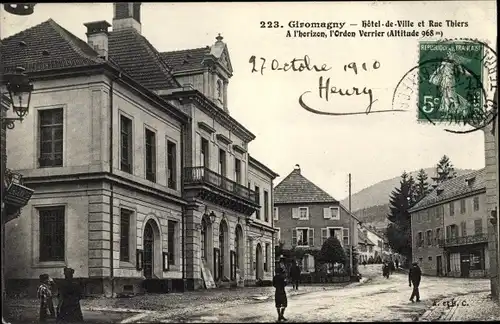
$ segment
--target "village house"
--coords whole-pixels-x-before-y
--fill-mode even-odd
[[[274,225],[278,231],[278,239],[284,249],[289,250],[295,247],[307,251],[301,260],[297,260],[303,272],[315,272],[315,260],[312,251],[321,249],[323,243],[331,236],[337,237],[343,247],[348,250],[351,245],[357,246],[358,236],[353,234],[358,222],[337,200],[321,189],[302,175],[300,166],[296,165],[295,169],[280,182],[274,189]]]
[[[367,236],[361,228],[358,228],[358,247],[359,263],[363,263],[364,262],[368,263],[370,262],[374,262],[375,258],[375,251],[374,247],[376,246]]]
[[[463,277],[487,277],[490,266],[490,258],[488,254],[487,220],[486,207],[485,182],[486,169],[482,169],[468,174],[451,179],[440,184],[430,193],[410,209],[412,220],[412,241],[413,261],[418,261],[424,273],[429,275]]]
[[[36,191],[19,217],[7,224],[6,265],[7,290],[12,293],[36,285],[40,274],[46,273],[55,278],[62,278],[64,266],[73,267],[87,294],[103,294],[109,296],[125,293],[194,289],[223,284],[252,283],[272,277],[274,258],[270,252],[275,232],[271,215],[274,172],[248,154],[248,144],[256,137],[230,115],[227,99],[227,85],[233,73],[227,47],[219,35],[213,45],[191,50],[161,53],[141,34],[141,3],[114,3],[113,26],[104,21],[86,23],[87,42],[81,40],[51,19],[1,41],[4,72],[23,66],[34,83],[30,114],[8,134],[8,167],[22,174],[26,185]]]

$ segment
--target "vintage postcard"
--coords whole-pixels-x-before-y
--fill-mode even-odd
[[[0,80],[2,264],[2,323],[143,323],[441,321],[500,321],[499,180],[497,84],[497,2],[485,1],[202,2],[2,3],[0,10]]]

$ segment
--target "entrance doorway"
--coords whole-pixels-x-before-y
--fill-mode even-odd
[[[437,256],[436,258],[436,262],[437,276],[442,276],[442,256]]]
[[[229,263],[227,262],[229,257],[229,236],[227,223],[225,221],[221,221],[219,229],[219,248],[220,252],[219,259],[219,278],[224,279],[225,277],[229,277]]]
[[[464,255],[461,255],[461,265],[460,269],[461,277],[469,277],[470,267],[470,255],[466,254],[462,254]]]
[[[153,271],[154,249],[154,234],[152,225],[150,221],[148,221],[145,226],[144,230],[143,243],[144,250],[143,255],[143,264],[144,274],[145,278],[149,279],[153,277]]]
[[[262,265],[261,267],[262,259],[262,248],[259,242],[256,247],[256,280],[258,280],[262,278]]]

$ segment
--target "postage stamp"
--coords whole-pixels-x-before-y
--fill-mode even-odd
[[[465,42],[421,42],[419,46],[419,75],[418,98],[418,121],[429,120],[436,122],[475,123],[482,113],[483,101],[481,90],[482,78],[482,65],[478,57],[482,57],[483,51],[483,44],[473,44]]]
[[[418,64],[407,72],[398,83],[394,91],[392,104],[394,108],[412,109],[411,104],[415,102],[417,109],[417,118],[419,122],[435,124],[443,122],[456,128],[444,130],[456,133],[466,133],[484,128],[495,120],[497,113],[495,97],[497,77],[497,53],[487,44],[475,39],[442,39],[435,41],[419,42]],[[463,126],[468,126],[473,128],[464,131]]]

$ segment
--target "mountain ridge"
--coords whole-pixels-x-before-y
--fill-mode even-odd
[[[393,178],[380,181],[355,193],[351,195],[351,209],[355,215],[362,217],[359,212],[364,209],[366,214],[366,209],[372,208],[370,214],[374,213],[378,214],[385,209],[379,206],[389,205],[389,195],[399,184],[402,176],[398,176]],[[426,168],[423,170],[427,173],[429,185],[433,183],[431,178],[436,176],[436,167]],[[472,169],[454,169],[458,176],[476,171]],[[415,170],[417,171],[407,172],[407,173],[415,178],[420,170]],[[340,202],[346,207],[349,202],[349,196]],[[378,207],[376,213],[373,207]],[[370,218],[374,218],[372,214]],[[376,219],[379,217],[374,217]]]

